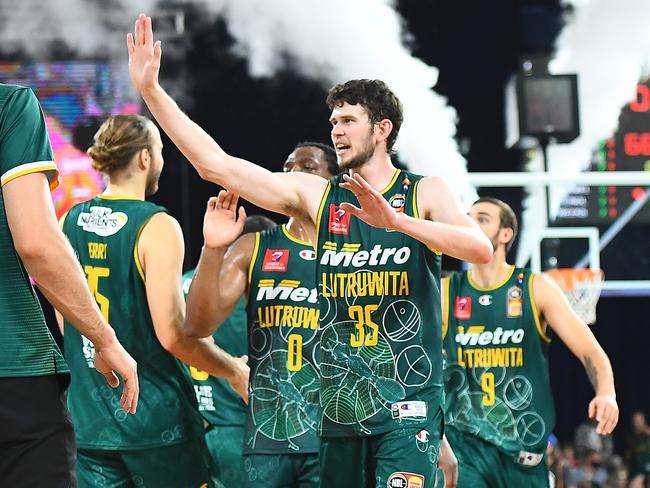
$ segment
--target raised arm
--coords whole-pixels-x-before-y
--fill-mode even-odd
[[[601,434],[608,434],[612,432],[618,421],[619,411],[616,400],[613,371],[608,357],[589,328],[575,313],[557,284],[544,275],[534,275],[533,288],[536,304],[542,320],[546,322],[553,329],[572,352],[583,364],[596,395],[589,405],[588,412],[590,418],[597,418],[597,432]]]
[[[193,336],[204,337],[211,335],[232,312],[241,296],[246,292],[248,281],[248,270],[254,248],[255,234],[248,234],[236,239],[241,234],[245,219],[245,213],[241,206],[238,215],[236,210],[238,198],[229,192],[223,191],[216,197],[212,197],[208,202],[203,225],[204,244],[199,262],[188,293],[185,326],[187,333]]]
[[[196,169],[201,177],[225,187],[257,205],[264,208],[298,218],[304,221],[307,217],[313,221],[316,217],[319,202],[326,186],[326,181],[314,175],[294,173],[273,173],[264,168],[245,160],[228,155],[207,133],[182,112],[174,101],[157,82],[161,58],[161,45],[159,40],[154,44],[150,18],[141,14],[135,25],[135,34],[127,34],[127,44],[129,56],[129,70],[132,82],[141,94],[151,113],[169,137]]]
[[[201,339],[188,336],[183,327],[185,306],[182,295],[181,280],[184,251],[182,232],[177,221],[165,213],[160,213],[153,216],[146,225],[141,234],[138,245],[138,252],[144,269],[146,294],[156,335],[161,344],[168,352],[187,364],[218,377],[226,378],[234,389],[247,401],[249,369],[244,358],[235,358],[216,346],[211,338]]]
[[[16,178],[3,185],[2,190],[8,225],[17,251],[27,271],[36,281],[40,290],[52,305],[57,310],[81,333],[94,343],[95,349],[95,369],[104,375],[110,385],[115,388],[119,382],[113,371],[123,378],[124,384],[120,404],[126,412],[136,413],[139,391],[136,362],[124,349],[117,339],[114,331],[105,320],[89,290],[84,275],[71,247],[58,225],[52,204],[47,179],[44,173],[36,172]]]
[[[371,225],[398,231],[413,237],[430,248],[459,259],[482,264],[489,262],[492,256],[493,248],[489,240],[474,221],[463,212],[457,197],[441,177],[425,177],[418,183],[417,202],[421,218],[410,217],[404,213],[396,213],[379,192],[371,187],[359,174],[354,174],[353,177],[343,176],[346,181],[342,186],[354,192],[359,201],[361,208],[345,203],[340,206]]]

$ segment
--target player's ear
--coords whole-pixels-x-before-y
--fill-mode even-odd
[[[504,244],[509,242],[512,240],[514,233],[513,229],[509,227],[505,227],[500,230],[501,238],[501,239]]]
[[[383,119],[376,124],[375,123],[375,128],[377,136],[382,140],[386,141],[391,133],[393,129],[393,123],[388,119]]]
[[[140,168],[144,170],[148,169],[151,163],[151,156],[150,152],[148,148],[144,148],[139,151],[138,156],[138,163]]]

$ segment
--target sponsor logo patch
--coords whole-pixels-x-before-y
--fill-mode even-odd
[[[388,479],[387,488],[424,488],[424,476],[417,474],[405,472],[393,472]]]
[[[350,214],[346,212],[337,205],[333,204],[330,204],[329,213],[329,218],[328,231],[335,234],[342,234],[347,235],[349,232]]]
[[[316,254],[314,250],[306,249],[300,251],[299,255],[302,259],[310,261],[316,259]]]
[[[115,212],[110,208],[98,206],[92,206],[89,213],[83,212],[79,214],[77,222],[78,226],[82,227],[84,231],[93,233],[104,237],[116,234],[128,222],[128,216],[122,212]]]
[[[404,212],[404,209],[406,201],[406,197],[403,193],[399,193],[392,196],[389,200],[390,205],[395,211],[400,213]]]
[[[289,249],[267,249],[264,258],[262,267],[262,271],[267,272],[286,272],[289,255]]]
[[[391,474],[388,480],[387,487],[390,488],[408,488],[408,481],[405,473],[396,472]]]
[[[492,299],[492,295],[486,295],[488,294],[484,295],[481,295],[478,300],[478,302],[480,305],[487,306],[491,305],[493,300]]]
[[[471,317],[471,312],[472,306],[471,301],[471,297],[463,296],[457,296],[455,304],[455,318],[462,320],[469,320]]]
[[[517,286],[513,286],[508,289],[507,296],[507,317],[511,318],[516,317],[520,317],[522,314],[522,289]]]
[[[427,406],[425,401],[406,401],[404,402],[399,402],[391,404],[391,413],[393,419],[420,418],[427,418]]]

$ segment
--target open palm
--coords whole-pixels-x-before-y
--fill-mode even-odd
[[[204,218],[203,230],[205,246],[209,248],[218,248],[228,246],[234,242],[241,233],[245,222],[246,216],[243,206],[237,211],[238,196],[226,190],[222,190],[217,197],[211,197],[208,201],[206,211]]]
[[[127,45],[129,60],[128,64],[130,77],[133,84],[139,92],[155,87],[158,83],[158,75],[160,67],[161,55],[161,45],[160,41],[153,42],[153,35],[151,18],[141,13],[135,23],[134,34],[127,33]]]

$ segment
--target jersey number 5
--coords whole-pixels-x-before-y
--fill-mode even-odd
[[[102,314],[108,322],[109,308],[109,299],[103,295],[98,290],[99,282],[99,278],[104,278],[110,276],[110,269],[106,267],[102,267],[84,266],[84,270],[87,276],[88,285],[92,294],[94,295],[95,299],[99,306]]]

